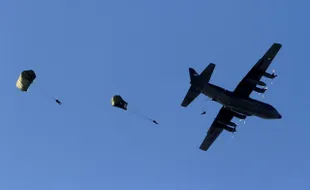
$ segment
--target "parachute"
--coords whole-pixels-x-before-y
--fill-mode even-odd
[[[120,108],[124,110],[127,110],[127,107],[128,103],[122,99],[123,98],[119,95],[116,95],[112,97],[111,102],[112,106]]]
[[[27,92],[29,88],[33,82],[36,78],[36,75],[34,71],[32,70],[25,70],[23,71],[22,71],[16,83],[16,87],[21,91],[23,92]],[[52,97],[56,102],[57,104],[61,105],[62,103],[57,99],[53,97]],[[48,95],[49,94],[45,92],[45,94],[46,94]]]
[[[36,76],[35,72],[32,70],[24,70],[20,75],[16,83],[16,87],[20,90],[27,93],[28,89],[33,82],[35,80]]]
[[[134,111],[133,110],[131,107],[129,111],[127,108],[128,104],[120,95],[116,95],[112,97],[111,102],[112,106],[115,107],[122,109],[126,111],[128,111],[134,114],[143,118],[151,121],[156,124],[160,124],[157,121],[152,119],[148,117],[138,113]]]

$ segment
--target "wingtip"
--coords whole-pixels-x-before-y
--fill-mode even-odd
[[[208,150],[204,147],[201,146],[198,148],[202,151],[206,151]]]
[[[282,47],[282,44],[278,43],[274,43],[273,45],[275,46]]]
[[[214,63],[210,63],[211,66],[215,67],[215,64]]]
[[[196,72],[194,68],[189,67],[189,72],[191,73],[195,73]]]

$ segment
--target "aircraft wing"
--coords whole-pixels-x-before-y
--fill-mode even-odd
[[[227,126],[216,121],[218,120],[230,122],[234,115],[233,112],[230,111],[223,107],[222,107],[212,124],[207,133],[207,135],[200,146],[200,149],[206,151],[209,149],[209,148],[221,133],[224,129],[223,128]]]
[[[268,68],[271,63],[279,51],[281,49],[282,45],[278,43],[274,43],[264,55],[254,66],[247,74],[238,85],[234,91],[235,94],[242,97],[249,97],[252,92],[256,84],[247,82],[248,80],[252,80],[259,81]]]
[[[184,107],[186,107],[198,96],[201,92],[196,89],[192,84],[186,95],[181,105]]]

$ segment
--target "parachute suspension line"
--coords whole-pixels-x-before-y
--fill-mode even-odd
[[[49,94],[45,89],[38,85],[37,86],[37,87],[41,93],[42,93],[48,97],[51,98],[55,99],[54,98],[54,97]]]
[[[146,120],[148,120],[156,124],[159,124],[157,121],[147,116],[140,113],[136,110],[135,110],[132,108],[129,109],[131,110],[126,110],[133,114],[137,116],[141,117]]]
[[[206,114],[206,112],[208,108],[211,101],[211,99],[207,97],[204,102],[203,101],[201,108],[202,106],[202,111],[201,115],[202,115]]]
[[[56,100],[56,103],[60,104],[58,103],[62,104],[58,101],[60,100],[58,100],[47,92],[48,91],[40,86],[41,85],[36,84],[38,89],[39,89],[39,91],[47,97],[53,99],[55,102]]]
[[[151,118],[147,116],[142,114],[136,110],[135,110],[132,108],[128,109],[127,111],[135,115],[143,118],[147,120],[153,121],[153,119],[151,119]]]

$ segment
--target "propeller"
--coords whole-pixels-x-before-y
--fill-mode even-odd
[[[240,124],[242,121],[244,125],[245,123],[245,119],[239,119]]]
[[[271,86],[273,83],[273,79],[276,77],[278,76],[275,74],[275,69],[273,69],[271,75],[275,76],[274,77],[274,78],[267,78],[267,80],[271,80],[270,81]]]
[[[260,93],[258,95],[262,98],[260,99],[264,99],[264,94]]]
[[[277,75],[275,73],[275,69],[273,69],[272,74],[273,75],[276,77]],[[273,84],[273,80],[271,80],[271,86]]]
[[[258,93],[259,96],[263,99],[264,99],[264,93]],[[264,87],[263,88],[263,89],[268,90],[268,87],[266,86]]]
[[[212,100],[212,98],[207,97],[207,104],[211,102]]]
[[[235,139],[235,133],[237,132],[236,127],[234,127],[235,131],[233,132],[232,133],[232,137],[231,135],[232,139]]]

